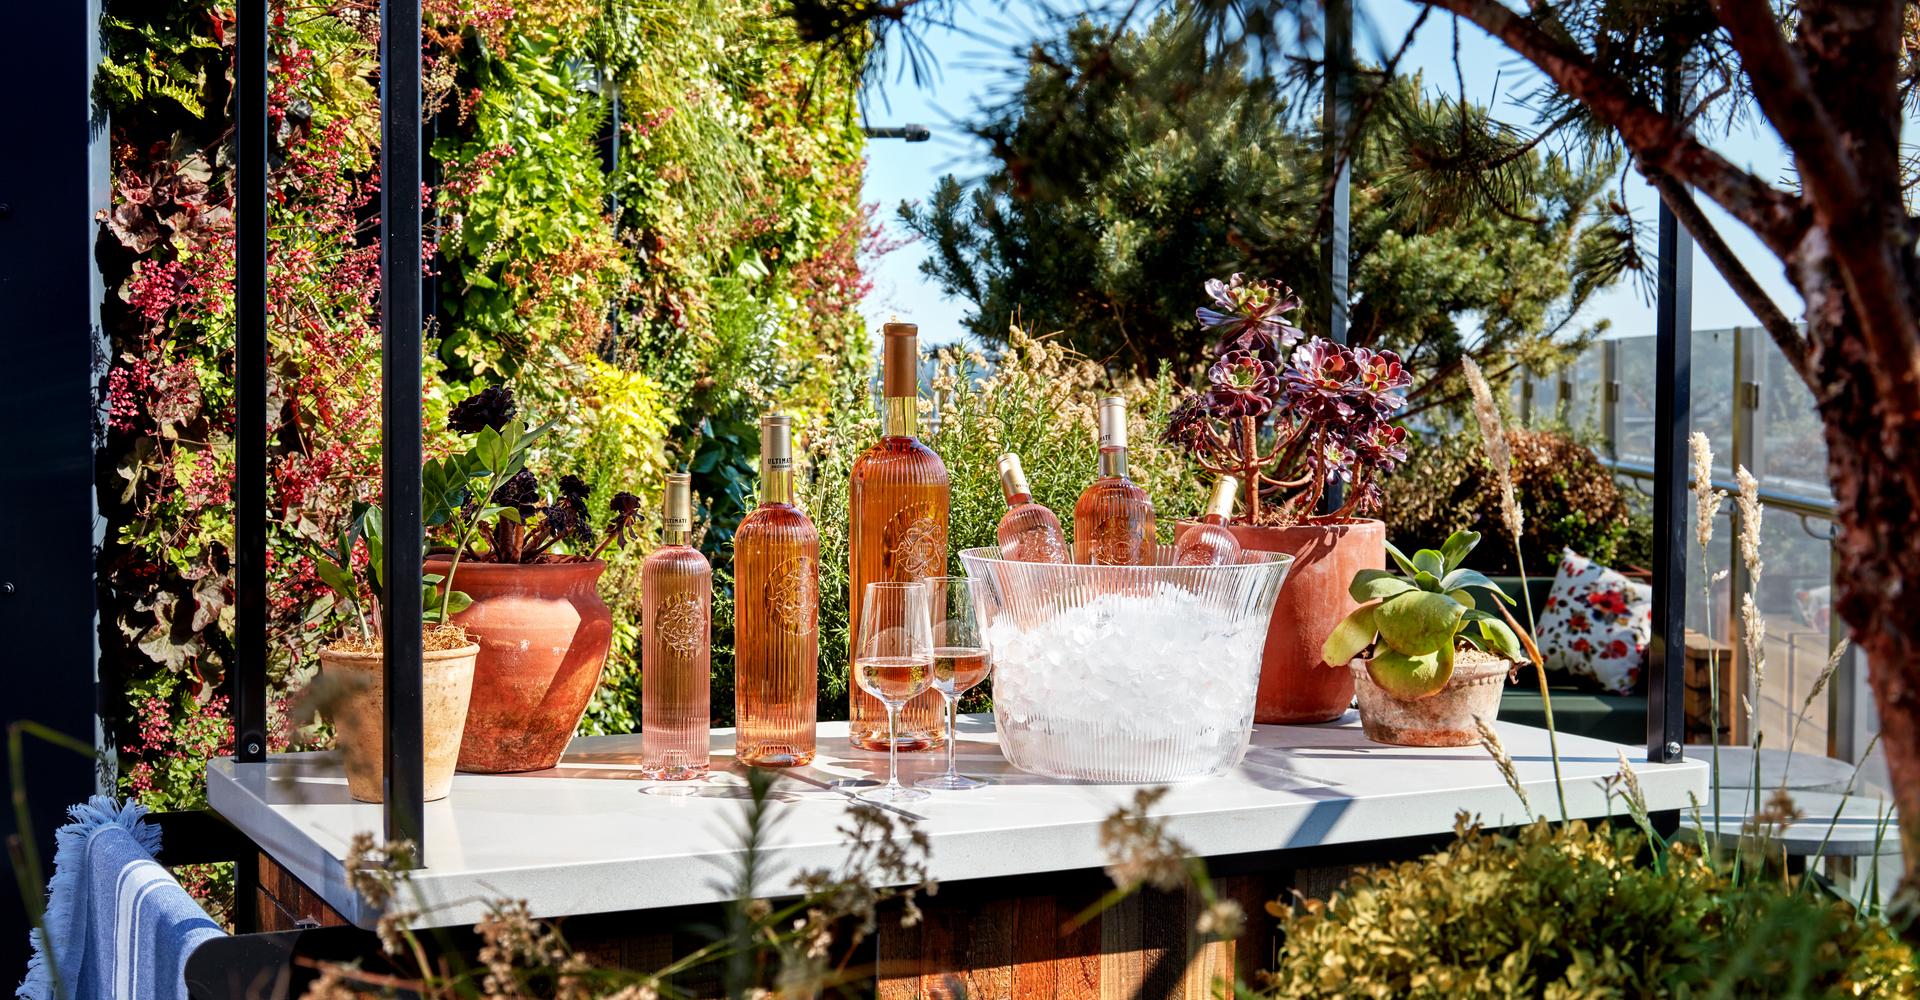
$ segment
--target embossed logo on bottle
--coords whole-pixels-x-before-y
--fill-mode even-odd
[[[683,657],[694,655],[699,649],[705,636],[707,625],[706,612],[698,595],[690,593],[678,593],[665,596],[659,606],[656,626],[661,643],[668,650]]]
[[[816,624],[815,608],[817,589],[816,573],[810,557],[802,555],[789,557],[775,566],[765,586],[764,594],[770,620],[780,630],[796,636],[804,636],[813,632]]]
[[[884,550],[895,581],[913,581],[942,574],[946,559],[946,529],[933,518],[933,505],[926,502],[910,503],[899,509],[889,521],[883,537]]]
[[[1099,565],[1128,565],[1137,561],[1136,557],[1138,541],[1138,537],[1119,531],[1107,531],[1095,536],[1090,547],[1089,555],[1092,563]]]

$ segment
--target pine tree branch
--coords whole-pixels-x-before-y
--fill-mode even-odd
[[[1741,300],[1756,316],[1799,377],[1818,397],[1820,388],[1809,359],[1809,348],[1805,337],[1762,287],[1683,187],[1671,178],[1655,175],[1649,179],[1678,221],[1692,236],[1695,242]]]
[[[1738,167],[1698,141],[1687,130],[1635,95],[1620,77],[1597,67],[1587,53],[1548,34],[1532,21],[1495,0],[1421,0],[1428,5],[1441,7],[1469,20],[1539,68],[1562,92],[1585,105],[1597,118],[1613,128],[1645,169],[1664,173],[1702,191],[1754,231],[1783,260],[1799,245],[1811,222],[1799,200]]]

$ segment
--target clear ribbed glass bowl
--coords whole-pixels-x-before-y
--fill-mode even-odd
[[[1288,554],[1246,552],[1238,565],[1199,567],[1173,566],[1173,547],[1160,545],[1152,566],[1103,566],[1014,562],[1000,559],[998,547],[968,548],[959,555],[969,577],[982,581],[981,605],[987,644],[994,658],[993,707],[1000,744],[1007,759],[1022,770],[1053,777],[1105,782],[1160,783],[1220,775],[1239,763],[1250,738],[1262,653],[1275,598],[1293,560]]]

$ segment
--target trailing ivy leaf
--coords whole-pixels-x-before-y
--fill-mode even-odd
[[[1375,605],[1368,605],[1357,609],[1339,622],[1323,643],[1322,652],[1323,663],[1337,667],[1343,666],[1360,655],[1365,648],[1374,642],[1377,632],[1375,621]]]
[[[1364,569],[1357,572],[1349,588],[1349,593],[1355,601],[1364,603],[1383,599],[1416,589],[1413,583],[1403,577],[1382,569]]]
[[[1450,645],[1467,608],[1445,595],[1420,591],[1411,591],[1384,601],[1376,610],[1375,619],[1382,640],[1394,649],[1409,656],[1429,653]]]

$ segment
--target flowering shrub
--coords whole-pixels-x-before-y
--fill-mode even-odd
[[[1308,339],[1284,317],[1301,302],[1286,285],[1234,275],[1226,281],[1209,280],[1205,288],[1214,305],[1195,310],[1202,328],[1219,336],[1218,358],[1207,371],[1208,388],[1184,396],[1168,420],[1162,439],[1186,448],[1201,467],[1216,475],[1233,475],[1248,485],[1246,522],[1255,523],[1335,520],[1376,510],[1382,501],[1378,478],[1406,458],[1405,429],[1387,422],[1404,407],[1411,376],[1394,352],[1349,347],[1318,337]],[[1335,483],[1347,486],[1345,503],[1331,515],[1315,515],[1321,500]]]

